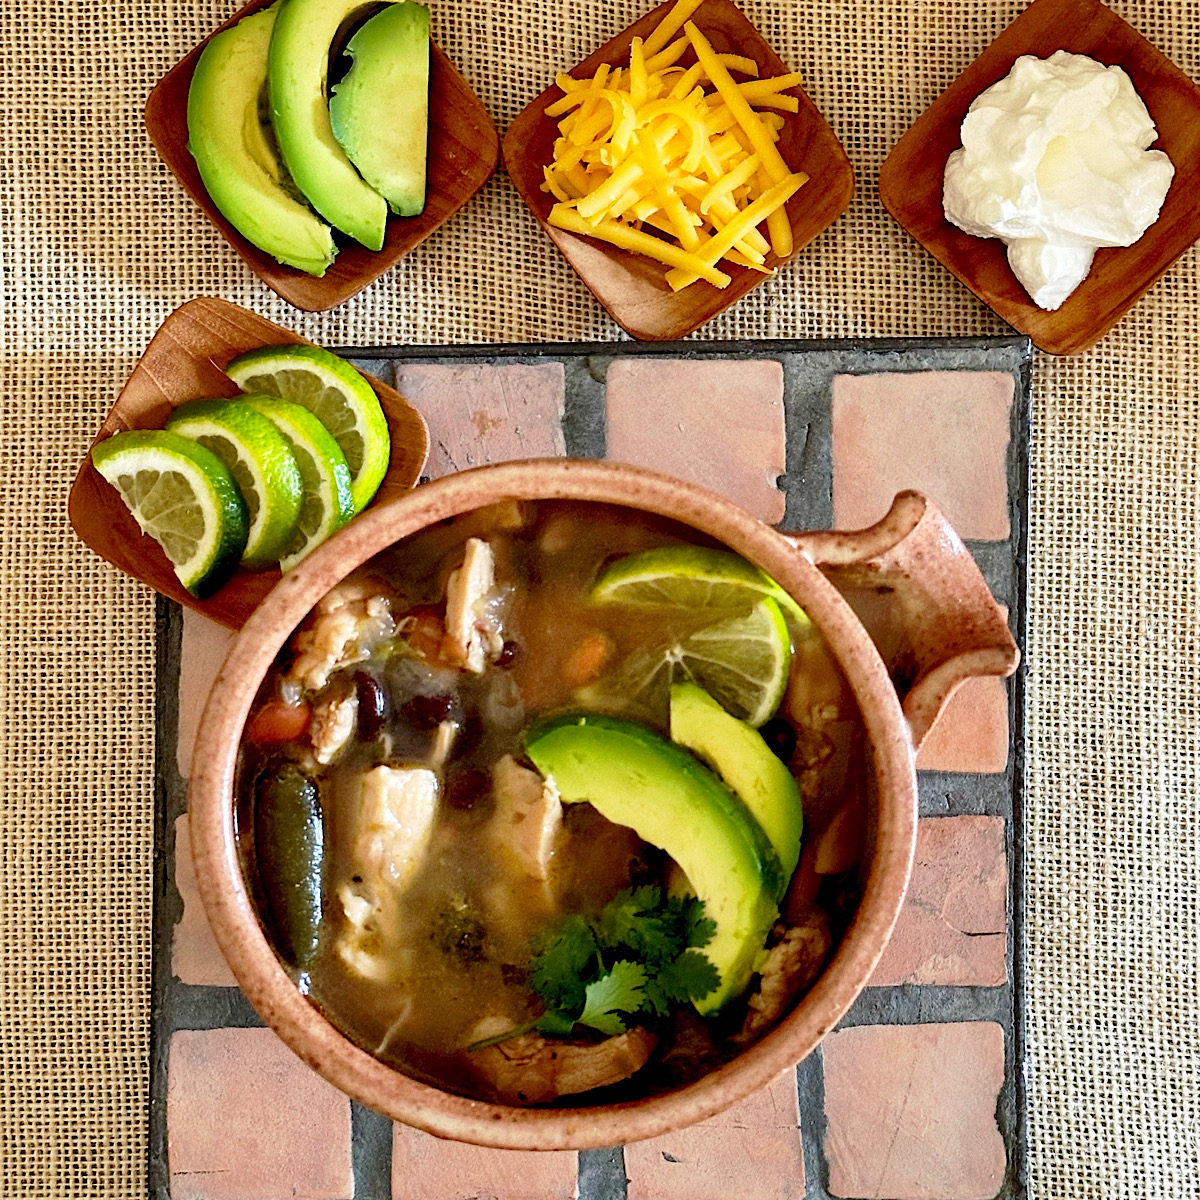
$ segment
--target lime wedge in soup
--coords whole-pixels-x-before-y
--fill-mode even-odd
[[[767,574],[738,555],[729,551],[697,546],[667,546],[622,556],[605,569],[593,587],[592,598],[595,602],[650,606],[665,606],[695,609],[745,609],[761,596],[769,597],[777,603],[791,624],[799,630],[812,624],[803,610],[782,587]]]

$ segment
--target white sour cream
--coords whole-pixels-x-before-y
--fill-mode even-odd
[[[961,128],[962,147],[951,154],[945,169],[943,202],[946,219],[973,236],[1001,238],[1007,245],[1009,265],[1036,305],[1047,310],[1057,309],[1089,273],[1096,248],[1133,245],[1157,219],[1175,170],[1165,152],[1147,149],[1158,137],[1152,119],[1125,72],[1118,66],[1107,67],[1088,57],[1060,50],[1044,60],[1031,56],[1018,57],[1010,74],[975,98]]]

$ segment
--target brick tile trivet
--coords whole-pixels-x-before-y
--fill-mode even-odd
[[[1012,681],[973,680],[957,691],[920,752],[922,820],[912,883],[894,935],[869,987],[819,1051],[762,1092],[698,1127],[609,1151],[543,1154],[497,1151],[443,1142],[370,1113],[310,1073],[259,1021],[235,987],[205,922],[190,864],[183,796],[196,726],[230,635],[192,614],[164,604],[160,659],[160,873],[156,885],[155,1031],[149,1191],[160,1200],[409,1200],[786,1200],[827,1197],[944,1200],[1020,1195],[1016,1003],[1012,971],[1014,776],[1013,738],[1021,734]],[[877,520],[899,486],[925,487],[978,546],[977,557],[1000,601],[1023,613],[1023,571],[1014,530],[1023,530],[1027,349],[999,338],[983,353],[933,345],[848,349],[781,343],[635,348],[485,348],[395,355],[394,379],[430,420],[433,445],[429,476],[495,459],[562,454],[610,457],[667,470],[726,493],[762,518],[792,528],[852,527]],[[360,363],[386,377],[394,365],[381,358]]]

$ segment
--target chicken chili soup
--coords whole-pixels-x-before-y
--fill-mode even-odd
[[[458,1093],[511,1104],[608,1101],[684,1085],[763,1036],[814,983],[855,909],[865,832],[866,754],[856,705],[822,639],[796,604],[764,573],[679,524],[624,507],[585,502],[500,503],[426,529],[379,555],[324,597],[282,651],[247,720],[239,766],[237,825],[243,868],[273,948],[310,1000],[355,1043],[409,1075]]]

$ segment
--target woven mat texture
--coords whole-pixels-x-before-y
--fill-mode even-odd
[[[0,1189],[6,1197],[142,1196],[145,1184],[153,793],[153,607],[151,595],[78,546],[65,519],[68,486],[89,439],[153,331],[174,307],[199,293],[225,296],[328,344],[610,339],[619,333],[555,253],[500,172],[463,213],[368,291],[332,314],[304,317],[257,283],[192,205],[154,154],[139,115],[152,83],[233,8],[197,0],[5,1],[0,12],[0,227],[3,471],[0,546],[0,1039]],[[1029,639],[1026,970],[1031,1195],[1038,1197],[1200,1197],[1200,844],[1198,840],[1197,431],[1200,426],[1200,253],[1193,249],[1099,348],[1072,360],[1040,358],[1036,367]],[[892,223],[876,200],[877,167],[901,133],[1023,6],[1008,0],[746,0],[746,12],[805,83],[849,151],[860,185],[851,211],[786,270],[703,331],[713,338],[986,334],[1007,329]],[[560,65],[574,63],[646,8],[629,0],[434,1],[435,34],[503,129]],[[1116,8],[1194,78],[1200,75],[1200,5],[1194,0],[1118,0]]]

